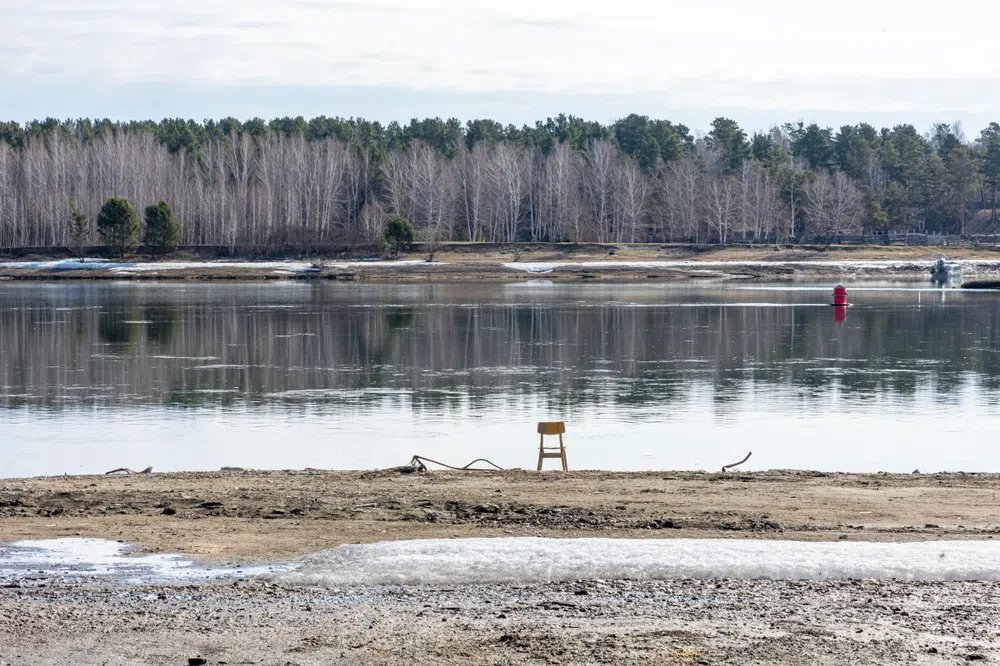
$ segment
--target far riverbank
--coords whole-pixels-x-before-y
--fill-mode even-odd
[[[117,260],[89,258],[84,262],[61,255],[29,255],[0,261],[0,280],[332,280],[370,282],[438,282],[548,280],[554,281],[641,282],[699,280],[929,280],[929,268],[941,255],[960,264],[965,279],[1000,277],[1000,248],[992,247],[806,246],[752,246],[700,247],[672,245],[524,244],[513,246],[449,243],[432,252],[419,245],[395,258],[372,257],[356,252],[344,252],[315,257],[266,260],[207,258],[185,251],[160,259],[139,257]]]

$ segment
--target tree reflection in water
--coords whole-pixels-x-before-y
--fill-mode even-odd
[[[944,303],[931,292],[858,292],[847,324],[835,326],[824,291],[763,291],[691,287],[611,286],[508,288],[501,285],[380,286],[323,284],[253,285],[8,284],[0,288],[0,405],[62,408],[97,405],[307,405],[321,409],[374,405],[449,411],[526,398],[540,400],[554,410],[598,404],[670,409],[670,404],[706,387],[719,414],[750,392],[789,401],[819,402],[835,397],[861,404],[884,395],[902,399],[928,389],[944,405],[971,386],[993,404],[1000,384],[997,326],[1000,303],[990,295],[952,292]]]

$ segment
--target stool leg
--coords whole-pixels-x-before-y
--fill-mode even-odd
[[[543,449],[544,435],[540,434],[539,453],[538,458],[537,471],[541,471],[543,463]]]
[[[568,471],[568,466],[566,449],[563,440],[561,432],[559,435],[560,448],[562,465],[563,472]]]

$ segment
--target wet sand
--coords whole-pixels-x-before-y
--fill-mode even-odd
[[[0,663],[183,663],[196,656],[214,663],[446,663],[457,664],[620,663],[735,664],[960,663],[1000,660],[1000,583],[708,581],[591,581],[555,584],[311,588],[254,580],[197,585],[121,587],[107,581],[66,580],[41,576],[0,588]],[[506,536],[719,537],[840,540],[989,539],[1000,533],[1000,476],[974,474],[831,474],[785,471],[728,474],[572,472],[425,473],[231,470],[226,472],[0,479],[0,540],[82,535],[122,540],[154,552],[181,552],[212,562],[285,560],[339,544],[420,537]]]

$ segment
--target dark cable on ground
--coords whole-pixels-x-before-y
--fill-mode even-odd
[[[461,471],[507,471],[486,458],[478,458],[461,467],[454,466],[422,456],[414,455],[409,464],[384,470],[385,471],[396,471],[406,474],[416,472],[427,472],[427,465],[424,463],[429,463],[452,470]],[[476,464],[481,462],[490,466],[494,469],[471,467]]]
[[[452,466],[423,456],[415,455],[411,461],[411,465],[422,467],[425,472],[426,468],[423,462],[432,463],[450,469],[460,471],[492,471],[480,468],[473,468],[472,465],[481,462],[489,465],[496,470],[501,471],[505,470],[488,459],[482,458],[478,458],[461,467]]]
[[[747,454],[745,458],[737,462],[722,466],[721,472],[726,472],[728,468],[735,467],[741,465],[747,461],[752,455],[752,451]]]

